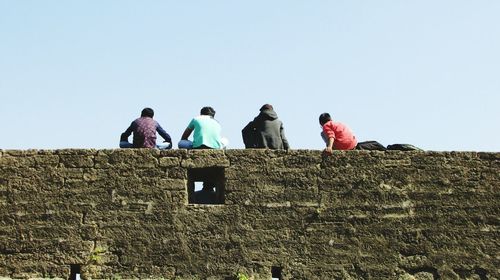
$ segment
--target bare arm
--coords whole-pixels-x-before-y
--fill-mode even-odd
[[[189,136],[190,136],[193,130],[188,127],[188,129],[187,127],[182,135],[181,140],[188,140]]]
[[[333,150],[333,148],[334,138],[330,138],[329,137],[327,146],[324,151],[327,154],[332,154]]]

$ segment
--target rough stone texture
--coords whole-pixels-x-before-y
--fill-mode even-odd
[[[292,151],[248,150],[203,151],[123,150],[56,150],[0,151],[0,278],[69,278],[72,265],[80,265],[82,276],[87,279],[105,278],[232,279],[240,272],[257,279],[270,279],[272,267],[281,268],[284,279],[500,279],[500,191],[500,153],[448,152],[378,152],[358,151],[336,152],[331,156],[323,156],[320,151]],[[224,167],[225,173],[225,205],[189,205],[187,192],[188,168]]]

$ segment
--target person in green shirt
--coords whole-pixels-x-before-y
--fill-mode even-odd
[[[218,121],[214,119],[215,111],[212,107],[203,107],[200,112],[200,115],[191,120],[184,132],[179,143],[179,148],[190,149],[224,149],[227,145],[227,140],[221,137],[221,126]],[[189,141],[188,139],[193,132],[193,141]]]

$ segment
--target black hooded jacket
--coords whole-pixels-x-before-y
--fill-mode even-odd
[[[282,122],[279,120],[275,110],[267,109],[260,112],[258,116],[246,126],[243,128],[242,133],[244,143],[246,148],[258,148],[281,149],[289,150],[289,144],[285,136]]]

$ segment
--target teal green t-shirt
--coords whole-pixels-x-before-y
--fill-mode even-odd
[[[211,148],[218,149],[222,148],[221,141],[221,127],[217,120],[209,116],[202,115],[192,119],[187,128],[194,130],[193,141],[193,148],[197,148],[203,145],[207,146]]]

